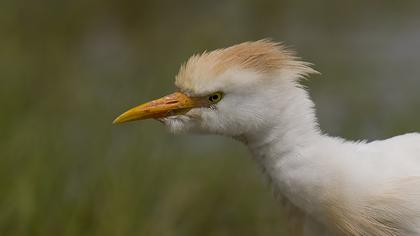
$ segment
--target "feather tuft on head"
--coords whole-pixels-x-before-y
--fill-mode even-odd
[[[246,42],[222,49],[218,49],[210,52],[206,52],[192,56],[181,68],[176,78],[176,86],[188,88],[198,80],[211,80],[228,71],[234,69],[256,72],[262,74],[273,74],[285,70],[291,71],[301,77],[318,72],[311,68],[311,64],[300,60],[294,51],[288,49],[282,44],[266,39],[252,42]]]

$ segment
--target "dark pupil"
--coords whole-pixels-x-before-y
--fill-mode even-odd
[[[210,100],[213,101],[214,101],[218,100],[219,96],[218,95],[215,95],[211,96]]]

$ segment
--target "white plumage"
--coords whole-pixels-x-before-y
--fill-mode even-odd
[[[265,40],[254,42],[248,42],[228,48],[194,56],[182,67],[176,79],[179,92],[132,109],[116,119],[116,123],[138,119],[153,118],[161,120],[173,132],[196,132],[226,135],[241,141],[246,145],[272,185],[277,195],[285,200],[303,221],[303,235],[338,235],[397,236],[420,235],[420,134],[415,133],[398,136],[383,141],[365,142],[353,142],[323,134],[318,127],[312,103],[307,93],[298,83],[300,78],[315,72],[306,63],[301,61],[281,45]]]

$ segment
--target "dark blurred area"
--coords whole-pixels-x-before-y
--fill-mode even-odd
[[[317,105],[317,111],[322,129],[332,135],[353,139],[382,139],[405,132],[420,131],[420,13],[420,1],[266,1],[246,0],[222,1],[119,1],[115,0],[71,1],[43,0],[38,1],[6,0],[0,3],[0,183],[0,235],[219,235],[289,235],[280,209],[244,147],[229,139],[211,136],[171,135],[157,122],[147,121],[114,126],[111,121],[124,110],[142,102],[171,92],[179,65],[192,54],[251,40],[270,38],[292,46],[302,58],[315,64],[314,68],[323,73],[304,82]]]

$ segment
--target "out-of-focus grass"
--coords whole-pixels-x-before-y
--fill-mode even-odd
[[[217,150],[205,153],[187,153],[174,146],[165,148],[152,146],[158,139],[167,142],[166,137],[143,137],[125,129],[124,135],[131,136],[123,139],[122,133],[108,129],[95,135],[88,135],[90,127],[84,127],[76,133],[76,137],[71,137],[71,129],[56,127],[55,131],[49,133],[47,125],[34,130],[33,123],[23,128],[2,150],[1,167],[1,190],[4,194],[0,196],[1,207],[0,218],[2,235],[174,235],[272,235],[273,231],[281,232],[283,228],[273,228],[281,219],[273,208],[273,204],[269,191],[262,186],[252,164],[246,159],[235,157],[238,153],[226,153],[222,156]],[[120,137],[122,141],[114,141],[113,135]],[[133,127],[138,134],[143,131]]]
[[[116,115],[133,105],[172,91],[173,76],[179,66],[190,54],[243,41],[270,37],[292,44],[305,59],[314,62],[327,80],[308,82],[317,105],[322,127],[333,134],[353,138],[381,138],[405,132],[420,130],[418,92],[419,83],[418,50],[418,1],[384,1],[381,6],[371,3],[342,5],[330,0],[323,4],[311,1],[232,1],[227,3],[188,1],[67,1],[16,1],[0,2],[0,235],[226,235],[288,235],[280,210],[245,149],[237,143],[223,137],[171,136],[156,122],[148,121],[118,126],[110,125]]]

